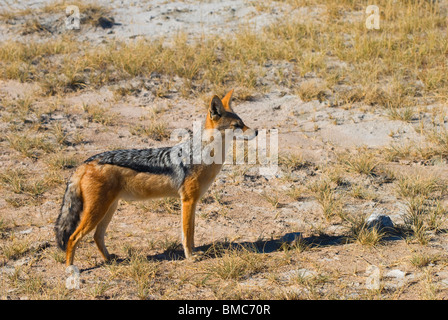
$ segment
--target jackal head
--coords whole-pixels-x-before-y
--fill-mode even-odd
[[[227,93],[223,99],[221,99],[216,95],[211,99],[205,124],[205,130],[218,130],[223,133],[228,129],[232,129],[234,133],[233,136],[237,139],[252,140],[259,132],[246,126],[239,116],[235,113],[231,107],[231,99],[234,90],[233,89]]]

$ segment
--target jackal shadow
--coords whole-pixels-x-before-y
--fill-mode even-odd
[[[244,250],[260,254],[293,249],[304,250],[312,248],[328,246],[336,246],[341,245],[347,242],[347,236],[340,236],[322,235],[303,238],[300,233],[286,233],[286,234],[278,238],[267,240],[259,240],[252,242],[248,241],[242,242],[219,241],[196,247],[195,251],[199,254],[199,259],[202,260],[217,258],[232,250]],[[181,260],[185,259],[182,247],[180,244],[176,248],[172,248],[161,253],[147,256],[147,260],[154,260],[158,261],[169,260]]]
[[[321,248],[331,246],[341,246],[350,242],[348,235],[331,235],[323,234],[306,237],[302,237],[302,233],[296,232],[294,233],[287,233],[282,236],[275,239],[239,242],[222,241],[218,241],[208,244],[196,247],[195,252],[199,253],[199,260],[204,260],[218,258],[233,250],[246,250],[246,251],[260,254],[291,250],[297,250],[304,251],[315,248]],[[146,256],[147,261],[169,261],[184,260],[185,257],[182,245],[180,244],[173,246],[161,253]],[[115,257],[112,263],[123,264],[129,263],[131,257]],[[392,241],[404,238],[398,233],[389,235],[382,240],[387,241]],[[103,262],[93,267],[81,270],[81,272],[94,269],[111,262]]]

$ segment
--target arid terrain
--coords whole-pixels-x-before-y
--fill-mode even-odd
[[[380,11],[379,30],[366,27],[370,2],[346,0],[220,1],[113,1],[6,1],[0,2],[0,276],[0,299],[421,299],[448,299],[448,118],[447,1],[375,1]],[[222,95],[234,88],[233,108],[249,127],[278,131],[279,170],[273,177],[260,174],[260,164],[227,164],[197,207],[195,245],[202,254],[199,261],[185,260],[181,244],[179,199],[165,199],[143,202],[121,202],[106,235],[106,246],[118,259],[105,264],[90,234],[81,242],[74,263],[80,269],[79,288],[66,287],[65,253],[57,248],[53,231],[67,181],[77,166],[92,155],[109,150],[173,145],[169,135],[177,128],[193,129],[193,121],[204,121],[212,94]],[[66,9],[70,4],[79,7],[80,29],[68,29]],[[366,222],[373,215],[389,217],[394,226],[375,228]]]

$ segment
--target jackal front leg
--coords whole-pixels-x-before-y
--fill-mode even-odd
[[[196,204],[198,202],[195,200],[182,200],[182,242],[184,250],[185,256],[188,260],[189,259],[193,258],[194,240],[195,215]]]

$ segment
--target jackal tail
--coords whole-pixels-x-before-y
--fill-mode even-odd
[[[82,166],[74,173],[67,185],[60,213],[55,224],[55,232],[57,244],[59,248],[65,251],[67,246],[67,242],[77,227],[80,221],[80,217],[83,209],[83,201],[80,186],[80,181],[85,171],[84,166]]]

